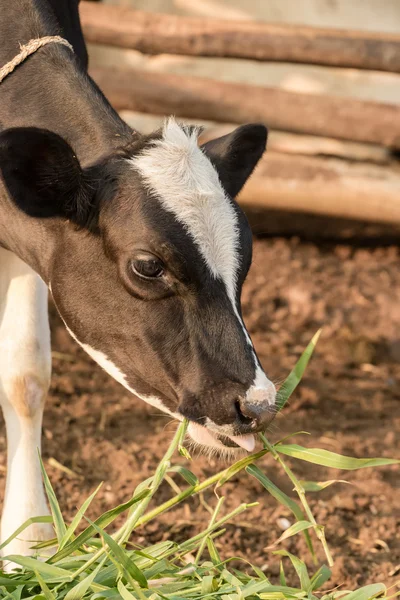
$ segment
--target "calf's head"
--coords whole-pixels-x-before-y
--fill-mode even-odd
[[[247,220],[234,199],[250,175],[265,149],[267,132],[263,125],[242,126],[226,136],[198,146],[196,131],[168,120],[160,132],[147,137],[136,136],[133,143],[89,168],[82,169],[70,146],[56,134],[36,129],[9,129],[0,135],[0,169],[14,213],[22,216],[26,244],[35,248],[35,266],[49,285],[59,312],[70,332],[90,355],[115,378],[142,399],[179,419],[186,416],[190,421],[189,432],[195,441],[208,446],[254,448],[254,432],[264,430],[274,415],[275,387],[264,374],[242,319],[240,301],[241,289],[251,263],[252,237]]]

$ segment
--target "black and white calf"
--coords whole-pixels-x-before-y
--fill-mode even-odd
[[[51,290],[56,306],[70,333],[95,361],[135,395],[178,419],[190,419],[189,435],[201,445],[223,448],[240,446],[251,451],[254,446],[254,433],[264,429],[274,416],[275,388],[263,372],[241,317],[240,291],[251,262],[252,240],[248,222],[234,199],[264,152],[267,134],[263,125],[246,125],[199,148],[196,129],[183,127],[170,118],[160,131],[146,137],[132,130],[121,120],[86,73],[86,52],[78,20],[77,0],[0,0],[0,67],[12,59],[28,40],[61,33],[74,45],[75,53],[61,44],[49,44],[38,50],[0,84],[0,401],[6,422],[8,443],[8,471],[1,534],[3,540],[29,517],[47,513],[37,458],[44,403],[50,380],[50,340],[47,310],[47,287]],[[6,548],[5,552],[29,553],[30,540],[52,535],[46,525],[34,525]]]

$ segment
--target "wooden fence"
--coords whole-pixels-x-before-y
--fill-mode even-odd
[[[281,148],[268,153],[245,188],[240,199],[243,203],[383,223],[400,223],[400,167],[396,158],[400,150],[400,105],[321,94],[297,93],[280,88],[229,82],[205,78],[127,67],[114,68],[97,66],[90,73],[116,108],[158,115],[171,114],[183,118],[233,124],[256,121],[265,123],[274,130],[321,138],[327,147],[332,140],[342,140],[340,156],[319,150],[294,153]],[[260,61],[277,61],[383,71],[400,74],[400,35],[233,21],[148,13],[121,6],[105,5],[83,1],[80,10],[85,37],[88,42],[136,50],[146,54],[167,54],[248,59]],[[365,153],[355,152],[353,141],[366,147]],[[206,136],[216,135],[214,128],[205,132]],[[379,160],[372,150],[380,146]]]

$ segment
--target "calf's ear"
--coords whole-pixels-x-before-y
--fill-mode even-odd
[[[213,164],[217,171],[222,185],[231,197],[235,197],[240,191],[251,174],[265,150],[268,132],[266,127],[261,124],[247,124],[239,127],[229,134],[208,142],[201,146],[203,150]]]
[[[79,162],[70,145],[62,138],[56,134],[49,131],[35,128],[11,128],[0,133],[0,174],[10,195],[13,202],[24,212],[30,216],[39,218],[60,217],[69,219],[80,225],[84,226],[87,221],[91,208],[91,191]]]

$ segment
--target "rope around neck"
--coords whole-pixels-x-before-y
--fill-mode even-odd
[[[14,71],[16,67],[26,60],[27,57],[34,53],[40,48],[50,43],[58,43],[67,47],[73,51],[72,45],[65,39],[60,36],[45,36],[43,37],[30,40],[27,44],[23,45],[20,44],[20,53],[2,67],[0,69],[0,83],[10,74]]]

